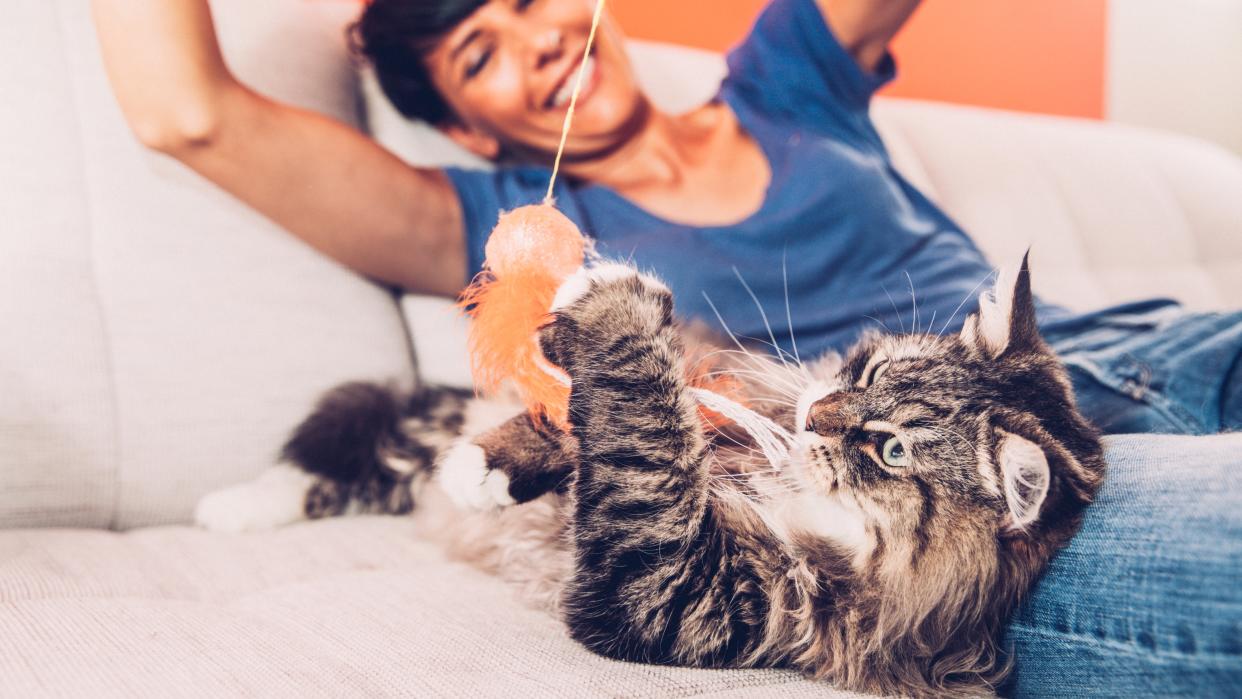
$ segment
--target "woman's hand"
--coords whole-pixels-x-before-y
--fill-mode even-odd
[[[816,0],[822,13],[840,43],[854,58],[861,68],[868,72],[874,72],[887,52],[890,41],[901,28],[919,5],[920,0]]]
[[[412,168],[351,127],[324,116],[267,99],[236,81],[223,62],[206,0],[93,0],[94,17],[109,78],[123,113],[138,138],[149,147],[175,157],[321,251],[368,277],[412,291],[453,295],[465,282],[467,265],[461,207],[447,177],[441,171]]]

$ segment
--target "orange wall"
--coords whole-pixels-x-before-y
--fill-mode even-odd
[[[926,0],[894,43],[893,50],[899,64],[899,77],[884,94],[1039,112],[1101,118],[1103,113],[1106,16],[1106,0]],[[721,51],[741,39],[766,0],[613,0],[608,7],[630,36],[679,43]]]

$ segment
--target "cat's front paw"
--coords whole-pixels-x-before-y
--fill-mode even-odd
[[[272,467],[257,479],[210,493],[199,500],[194,513],[194,520],[200,526],[213,532],[238,533],[270,530],[305,518],[306,496],[315,480],[314,476],[294,467],[282,465]]]
[[[567,369],[577,351],[609,347],[613,338],[654,334],[672,322],[672,293],[662,282],[627,265],[608,263],[581,269],[564,281],[558,289],[550,309],[557,321],[545,327],[540,336],[541,345],[550,361]]]
[[[458,508],[470,510],[486,510],[515,504],[516,500],[509,492],[510,479],[502,470],[489,468],[485,451],[478,445],[462,440],[443,454],[437,465],[436,480],[442,490]]]

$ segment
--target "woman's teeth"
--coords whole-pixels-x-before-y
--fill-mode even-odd
[[[579,69],[583,72],[582,82],[584,86],[589,85],[595,71],[595,56],[587,56],[585,60],[571,72],[553,97],[551,107],[558,109],[567,105],[571,98],[574,86],[578,79]]]

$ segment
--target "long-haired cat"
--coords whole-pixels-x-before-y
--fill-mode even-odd
[[[1105,472],[1098,435],[1076,409],[1066,372],[1038,334],[1026,261],[1016,273],[1002,278],[957,335],[868,336],[842,361],[829,359],[804,367],[739,353],[719,355],[751,405],[798,435],[791,462],[774,469],[739,430],[706,431],[686,384],[687,366],[711,352],[674,323],[672,295],[659,282],[618,265],[595,268],[566,282],[540,344],[548,358],[571,376],[571,433],[563,434],[501,402],[473,400],[461,392],[424,387],[409,397],[375,385],[351,384],[332,391],[291,437],[280,465],[257,481],[210,495],[199,505],[198,520],[212,529],[250,529],[353,511],[440,513],[438,527],[453,553],[522,586],[528,596],[561,614],[574,638],[602,655],[635,661],[713,667],[791,667],[845,689],[914,695],[988,691],[1009,669],[997,645],[1006,619],[1054,554],[1073,535]]]

